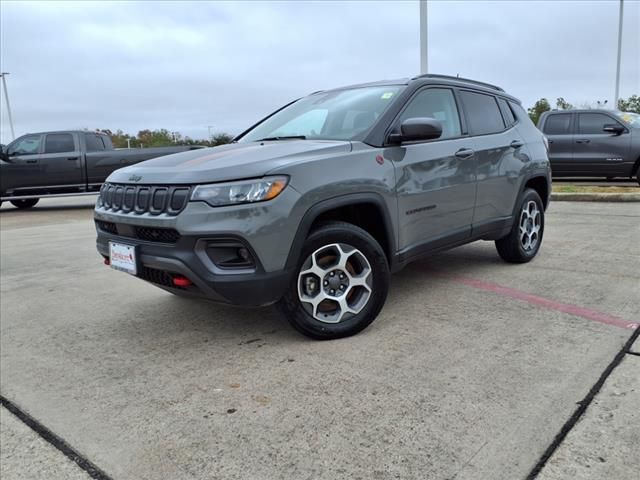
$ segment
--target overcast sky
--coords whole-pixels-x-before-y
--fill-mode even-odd
[[[288,101],[317,90],[368,81],[412,76],[419,72],[419,6],[417,1],[231,2],[53,2],[34,3],[3,0],[0,4],[1,70],[6,73],[16,135],[35,131],[75,128],[117,128],[133,134],[143,128],[164,128],[197,138],[207,138],[207,127],[234,134]],[[429,1],[429,6],[429,71],[436,73],[459,75],[498,84],[522,100],[526,108],[543,96],[553,100],[560,96],[575,104],[607,99],[612,103],[614,94],[619,1]],[[640,1],[626,0],[623,36],[621,96],[640,94]],[[2,144],[10,140],[4,97],[2,101]]]

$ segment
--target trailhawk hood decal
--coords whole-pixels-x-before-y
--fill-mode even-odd
[[[188,151],[153,159],[114,171],[106,181],[118,183],[153,184],[199,184],[263,176],[272,170],[288,164],[325,156],[333,156],[338,153],[351,151],[351,143],[347,141],[294,140],[272,141],[230,144],[211,148]]]

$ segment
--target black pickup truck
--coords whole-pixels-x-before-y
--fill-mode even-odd
[[[18,208],[29,208],[34,206],[41,197],[88,195],[97,193],[105,179],[116,169],[134,164],[149,159],[203,147],[195,146],[185,146],[133,149],[114,149],[110,137],[102,133],[86,131],[56,131],[28,134],[20,137],[2,149],[0,156],[0,204],[4,201],[9,201]]]

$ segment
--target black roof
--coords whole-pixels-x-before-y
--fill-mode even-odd
[[[388,80],[383,80],[346,86],[314,92],[315,93],[334,91],[347,89],[389,85],[407,85],[414,82],[429,83],[441,83],[450,84],[455,86],[468,87],[483,90],[509,98],[521,104],[520,100],[506,93],[503,88],[496,85],[461,77],[437,74],[424,74],[409,78],[405,78]]]

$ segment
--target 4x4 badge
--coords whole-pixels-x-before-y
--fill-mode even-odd
[[[129,181],[137,182],[141,180],[142,177],[134,174],[129,177]]]

